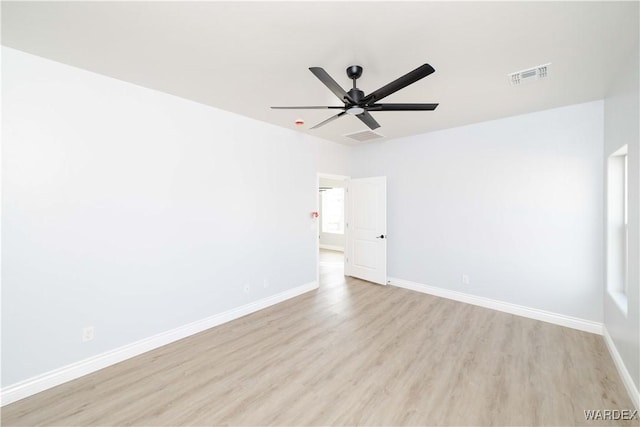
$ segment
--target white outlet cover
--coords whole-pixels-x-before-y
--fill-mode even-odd
[[[86,342],[91,341],[95,338],[94,337],[95,332],[94,327],[86,327],[82,329],[82,342]]]

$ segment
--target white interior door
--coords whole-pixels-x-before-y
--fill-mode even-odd
[[[345,274],[372,282],[385,285],[387,281],[386,260],[387,245],[386,202],[386,177],[370,177],[372,178],[352,179],[348,181],[346,199],[346,235]]]

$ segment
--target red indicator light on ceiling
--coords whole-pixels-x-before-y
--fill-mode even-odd
[[[295,121],[295,125],[298,126],[304,125],[304,120],[300,119],[298,119]]]

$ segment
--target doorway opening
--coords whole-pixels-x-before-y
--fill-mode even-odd
[[[344,253],[346,245],[345,238],[345,211],[346,189],[348,176],[318,173],[317,178],[318,197],[317,201],[319,217],[317,223],[317,234],[318,238],[317,253],[317,272],[319,285],[325,284],[330,277],[344,277]]]

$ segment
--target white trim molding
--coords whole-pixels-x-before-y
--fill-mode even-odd
[[[640,392],[635,384],[631,375],[625,365],[622,358],[617,349],[613,340],[605,326],[603,326],[603,337],[608,350],[611,355],[620,376],[631,399],[636,409],[640,409]]]
[[[258,311],[318,288],[318,282],[311,282],[306,284],[247,304],[179,327],[97,355],[45,373],[3,388],[0,393],[0,406],[6,405],[48,389],[91,373],[187,337]]]
[[[401,279],[389,277],[387,282],[391,285],[419,292],[449,299],[508,313],[529,318],[601,335],[603,327],[602,323],[560,314],[501,301],[460,292],[438,287],[422,284]]]

